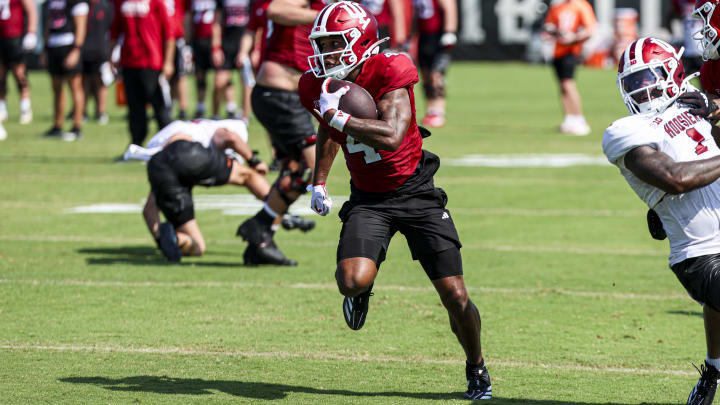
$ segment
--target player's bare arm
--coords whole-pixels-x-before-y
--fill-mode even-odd
[[[38,22],[38,16],[36,4],[33,0],[22,0],[21,3],[26,15],[26,32],[34,34],[37,32]]]
[[[683,162],[677,162],[668,155],[649,146],[641,146],[631,150],[625,155],[624,162],[626,167],[641,180],[656,187],[670,194],[682,194],[708,185],[720,178],[720,156],[702,160]]]
[[[318,129],[315,152],[316,154],[314,176],[312,184],[318,184],[325,183],[328,176],[334,160],[339,149],[341,146],[332,140],[324,127],[320,126]]]
[[[247,163],[251,167],[261,174],[265,175],[269,170],[267,164],[258,159],[247,143],[237,134],[225,128],[220,128],[213,134],[212,141],[215,146],[221,149],[231,149],[238,153]]]
[[[311,9],[308,0],[273,0],[268,7],[267,11],[267,15],[270,20],[276,23],[288,26],[311,24],[313,23],[318,13],[318,11]]]
[[[379,120],[352,117],[346,122],[343,132],[353,137],[358,141],[375,149],[394,151],[401,145],[410,124],[412,113],[408,90],[405,87],[383,94],[377,104]],[[332,109],[325,112],[324,119],[329,123],[337,111]]]

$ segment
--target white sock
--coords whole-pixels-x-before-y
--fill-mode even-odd
[[[25,111],[30,110],[31,106],[31,102],[29,98],[25,98],[20,101],[20,109],[21,111]]]
[[[280,225],[278,224],[274,224],[272,225],[271,226],[271,231],[274,233],[278,230]]]
[[[706,356],[706,360],[707,364],[711,365],[717,369],[720,370],[720,358],[718,358],[712,359],[708,357],[710,356]]]
[[[267,214],[271,216],[273,218],[277,218],[279,214],[275,212],[272,208],[269,207],[267,203],[265,203],[263,208]]]
[[[226,109],[229,114],[232,114],[236,112],[237,108],[237,103],[233,101],[229,102],[228,102],[226,106]]]
[[[7,109],[7,105],[5,100],[0,100],[0,110],[6,111]]]
[[[197,111],[199,111],[204,112],[206,109],[205,103],[203,102],[199,102],[197,105]]]

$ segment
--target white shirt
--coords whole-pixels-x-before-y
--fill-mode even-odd
[[[129,146],[124,155],[124,160],[140,160],[149,161],[153,155],[162,150],[170,138],[177,134],[183,133],[191,136],[193,141],[201,143],[206,148],[210,146],[212,138],[216,131],[221,128],[227,129],[239,135],[247,143],[248,136],[246,124],[241,120],[196,120],[194,121],[174,121],[162,129],[149,140],[146,147],[132,144]]]
[[[632,115],[615,121],[604,133],[602,142],[603,150],[609,161],[618,167],[630,186],[641,199],[658,213],[670,242],[670,250],[669,261],[671,266],[688,258],[711,254],[720,253],[720,184],[716,182],[704,187],[679,195],[671,195],[641,180],[625,167],[624,160],[625,154],[636,147],[646,145],[666,154],[678,162],[701,160],[720,155],[720,150],[712,139],[710,122],[689,113],[688,108],[681,104],[675,103],[663,112]]]

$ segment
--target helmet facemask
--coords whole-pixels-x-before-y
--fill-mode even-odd
[[[358,58],[353,51],[353,47],[355,43],[360,36],[360,32],[355,27],[341,32],[327,32],[316,35],[311,34],[309,38],[314,51],[314,55],[309,56],[308,60],[315,76],[320,78],[327,77],[331,77],[337,79],[344,79],[358,63]],[[343,49],[323,52],[319,40],[332,36],[338,36],[345,44]],[[339,64],[329,69],[326,68],[325,64],[326,58],[337,55]]]
[[[718,36],[718,31],[712,26],[711,21],[716,5],[706,1],[700,8],[693,11],[693,16],[702,20],[703,22],[703,28],[693,34],[693,38],[699,41],[702,52],[702,57],[704,61],[715,59],[719,59],[718,48],[720,44],[720,39]]]

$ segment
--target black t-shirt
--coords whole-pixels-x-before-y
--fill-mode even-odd
[[[222,17],[221,24],[223,28],[223,40],[234,42],[239,40],[243,32],[249,21],[250,5],[250,0],[217,0],[218,8],[222,13]]]
[[[86,37],[83,49],[83,59],[87,61],[104,61],[108,59],[109,47],[109,31],[114,12],[114,9],[109,0],[90,0],[89,5],[88,24]]]
[[[51,36],[57,34],[70,33],[74,33],[75,29],[74,18],[73,19],[74,14],[83,9],[87,10],[87,0],[47,0],[47,22],[49,31]]]

